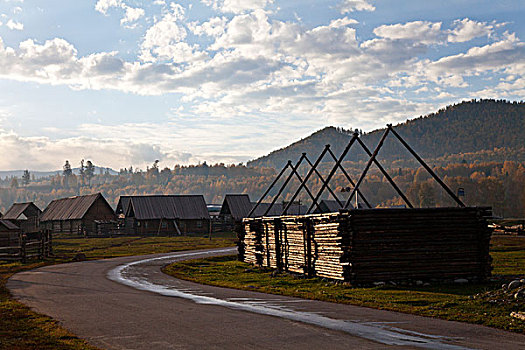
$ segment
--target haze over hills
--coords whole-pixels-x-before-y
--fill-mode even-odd
[[[49,171],[33,171],[29,169],[31,175],[34,175],[35,179],[46,177],[57,175],[61,175],[63,170]],[[8,170],[6,171],[0,171],[0,178],[11,177],[16,177],[21,178],[25,170]],[[106,171],[111,175],[116,175],[119,173],[111,168],[95,166],[95,173],[98,174],[102,173],[106,173]],[[75,175],[79,175],[79,168],[73,168],[72,170]]]
[[[501,161],[506,160],[525,161],[525,103],[490,100],[472,100],[449,106],[429,115],[420,117],[395,126],[395,130],[425,159],[441,165],[464,161],[472,162],[479,161]],[[335,154],[339,155],[348,143],[352,135],[352,131],[333,127],[326,127],[301,140],[267,155],[248,162],[248,166],[262,166],[282,168],[289,159],[296,161],[303,151],[312,159],[316,159],[326,144],[330,144]],[[390,134],[379,154],[379,158],[391,166],[410,166],[410,155]],[[385,129],[380,129],[361,135],[363,142],[373,151]],[[345,160],[349,161],[367,160],[366,155],[355,146]]]

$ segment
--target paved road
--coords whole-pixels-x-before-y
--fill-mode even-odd
[[[57,319],[67,328],[96,346],[109,349],[315,349],[383,349],[387,347],[395,349],[520,349],[525,347],[525,336],[484,327],[353,306],[313,301],[205,286],[175,279],[160,272],[160,268],[170,262],[191,258],[233,253],[231,248],[210,250],[73,263],[46,267],[14,275],[8,282],[8,287],[16,298],[39,312]]]

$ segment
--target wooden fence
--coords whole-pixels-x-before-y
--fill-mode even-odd
[[[240,260],[257,265],[275,268],[286,271],[346,281],[356,284],[368,284],[376,282],[415,280],[450,280],[461,278],[472,280],[483,280],[491,275],[491,259],[489,253],[491,232],[486,219],[491,215],[490,208],[429,208],[425,209],[361,209],[328,214],[245,219],[244,224],[237,232],[239,237],[238,250]]]
[[[0,247],[0,261],[19,261],[24,263],[30,260],[41,259],[39,260],[52,256],[52,235],[48,232],[43,232],[30,239],[25,235],[20,235],[17,242],[8,246],[4,246]]]

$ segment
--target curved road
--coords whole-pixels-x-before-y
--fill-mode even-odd
[[[14,275],[8,282],[8,287],[16,298],[39,312],[59,320],[62,325],[94,345],[109,349],[303,349],[382,349],[386,347],[404,349],[513,349],[524,348],[525,336],[506,332],[485,327],[353,306],[314,301],[206,286],[175,279],[162,273],[159,268],[170,262],[214,255],[233,254],[233,248],[228,248],[136,257],[129,257],[50,266]]]

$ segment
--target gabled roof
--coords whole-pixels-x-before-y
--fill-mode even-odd
[[[126,213],[126,217],[130,216],[134,217],[138,220],[148,220],[165,219],[169,220],[178,219],[209,219],[210,217],[203,195],[149,195],[147,196],[129,196],[130,202]]]
[[[314,209],[314,213],[323,213],[338,212],[341,208],[341,207],[337,201],[333,200],[328,200],[324,199],[319,202],[319,208]]]
[[[9,230],[19,230],[19,227],[10,221],[8,220],[0,219],[0,225],[3,226]]]
[[[129,205],[131,196],[120,196],[117,206],[115,211],[117,215],[122,214],[126,214],[128,210]]]
[[[86,195],[53,200],[43,212],[40,220],[43,221],[70,220],[82,219],[90,208],[97,200],[101,199],[111,208],[100,192],[96,194]]]
[[[31,211],[41,213],[41,210],[32,202],[28,202],[26,203],[14,203],[5,214],[2,218],[2,219],[9,220],[16,220],[20,218],[23,213],[26,217],[32,216],[30,214]],[[29,208],[29,212],[25,212],[28,210]]]
[[[221,208],[220,215],[225,215],[230,214],[235,221],[240,220],[247,217],[253,206],[248,195],[246,194],[227,194],[224,199],[223,204]]]
[[[306,205],[292,204],[288,210],[287,215],[299,215],[306,214],[307,209]],[[269,217],[270,216],[281,216],[285,206],[281,203],[275,203],[268,212],[265,216]],[[260,217],[264,215],[264,214],[270,206],[271,203],[260,203],[251,217]],[[252,203],[252,205],[256,205],[256,203]]]

